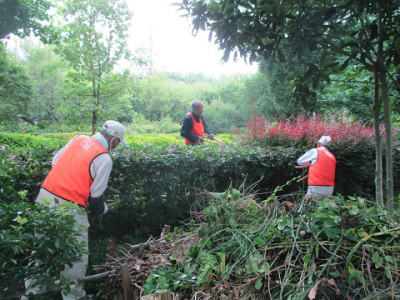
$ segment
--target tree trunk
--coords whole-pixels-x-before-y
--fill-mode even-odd
[[[97,117],[98,98],[98,95],[96,95],[96,79],[94,75],[92,78],[92,87],[94,103],[94,107],[92,113],[92,135],[94,135],[96,131]]]
[[[384,205],[383,198],[383,184],[382,153],[379,116],[380,110],[379,87],[379,77],[378,73],[375,73],[374,92],[374,100],[373,104],[374,118],[375,140],[376,148],[376,161],[375,178],[376,200],[377,203],[382,206]]]
[[[388,94],[388,85],[385,71],[382,70],[380,78],[382,94],[382,98],[384,111],[385,135],[386,139],[386,171],[387,193],[386,191],[387,197],[387,201],[386,206],[389,208],[393,208],[394,204],[394,197],[393,174],[393,162],[392,139],[391,125],[390,114],[390,106]]]
[[[393,170],[392,142],[391,130],[390,107],[388,92],[388,88],[387,75],[385,69],[385,59],[383,53],[383,44],[384,36],[383,38],[382,19],[382,15],[380,10],[379,3],[377,3],[378,13],[378,33],[379,39],[378,46],[377,59],[378,65],[379,79],[381,86],[383,107],[384,113],[385,134],[386,140],[386,169],[387,195],[386,204],[387,208],[393,208],[394,204]]]

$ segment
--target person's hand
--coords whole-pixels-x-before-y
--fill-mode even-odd
[[[200,136],[198,136],[198,140],[200,143],[204,143],[204,139]]]
[[[210,134],[209,137],[211,140],[215,140],[215,135],[214,134]]]

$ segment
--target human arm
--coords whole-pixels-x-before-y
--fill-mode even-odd
[[[203,119],[204,131],[205,133],[210,136],[211,139],[214,139],[215,137],[212,131],[208,126],[205,121],[203,117],[201,118]]]
[[[112,161],[110,155],[107,153],[103,153],[95,158],[92,162],[90,166],[90,172],[93,182],[90,188],[89,204],[91,212],[97,215],[105,214],[108,210],[103,194],[107,186],[112,167]]]
[[[318,156],[317,148],[316,150],[315,148],[308,151],[303,155],[299,158],[298,158],[297,162],[300,166],[307,167],[308,167],[314,163],[315,163],[316,160]]]

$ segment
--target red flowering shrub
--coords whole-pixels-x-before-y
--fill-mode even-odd
[[[252,121],[246,124],[247,138],[251,140],[255,140],[269,144],[279,145],[285,142],[289,142],[297,144],[312,144],[317,141],[321,136],[326,135],[331,136],[334,143],[345,143],[350,142],[355,145],[363,141],[374,142],[374,128],[372,124],[366,124],[358,121],[354,122],[347,122],[343,116],[337,118],[333,116],[330,120],[324,118],[320,115],[306,118],[303,113],[296,117],[284,118],[285,117],[276,118],[273,122],[258,115],[251,115]],[[382,128],[381,136],[384,136]]]

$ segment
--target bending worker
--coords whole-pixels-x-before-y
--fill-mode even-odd
[[[192,103],[192,110],[185,116],[182,127],[180,132],[181,136],[185,138],[186,144],[190,145],[194,145],[203,143],[204,141],[205,134],[208,134],[211,140],[215,140],[215,137],[211,130],[207,125],[202,115],[204,108],[203,103],[199,100],[194,100]]]
[[[127,147],[128,145],[125,139],[125,129],[121,123],[110,120],[105,122],[99,134],[90,137],[83,135],[76,136],[60,150],[56,154],[52,160],[52,168],[43,183],[38,196],[35,202],[54,207],[60,207],[63,202],[71,202],[75,203],[82,208],[82,213],[74,215],[78,226],[83,226],[84,230],[81,230],[81,235],[77,238],[79,242],[83,241],[86,245],[86,250],[88,250],[88,230],[89,226],[86,210],[89,204],[91,213],[98,215],[105,214],[108,210],[107,206],[104,201],[103,194],[107,186],[112,167],[112,161],[109,153],[112,151],[121,143]],[[72,282],[70,293],[66,295],[63,294],[63,299],[73,300],[87,297],[82,283],[78,283],[78,279],[85,276],[88,265],[88,255],[84,254],[81,261],[73,262],[70,268],[67,264],[61,275]],[[26,280],[26,294],[32,293],[38,294],[41,287],[31,287],[32,280]],[[51,199],[50,203],[42,201],[46,198]]]
[[[309,167],[307,196],[320,198],[323,197],[328,197],[333,194],[334,188],[336,161],[335,157],[328,149],[332,141],[331,136],[322,136],[319,140],[316,148],[311,149],[298,159],[297,163],[304,168]]]

